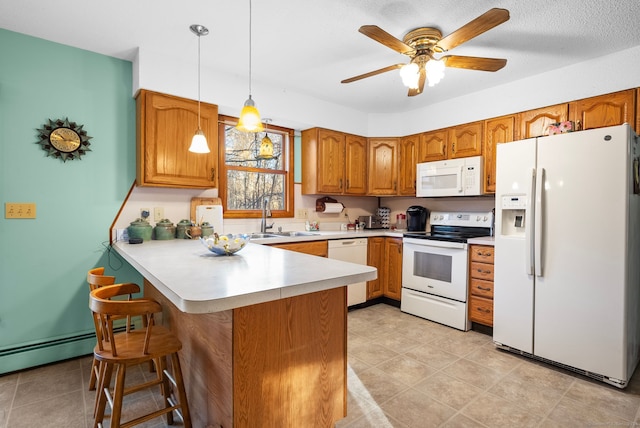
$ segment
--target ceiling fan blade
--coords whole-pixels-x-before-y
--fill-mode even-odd
[[[416,51],[410,46],[375,25],[364,25],[359,28],[359,32],[380,43],[400,53],[409,55]]]
[[[469,69],[483,71],[489,71],[494,72],[499,70],[505,66],[507,62],[507,59],[502,59],[478,57],[462,56],[449,55],[441,58],[444,62],[446,67]]]
[[[420,68],[420,75],[418,84],[418,88],[414,89],[410,88],[408,92],[408,96],[415,96],[420,94],[423,92],[426,79],[426,72],[424,66],[423,66],[421,67]]]
[[[444,52],[450,50],[463,43],[509,20],[509,11],[505,9],[493,8],[477,18],[471,21],[452,33],[441,39],[437,44],[436,49],[440,49]]]
[[[396,64],[390,66],[373,71],[363,74],[346,79],[342,80],[341,83],[349,83],[369,77],[373,76],[398,69],[406,64]]]

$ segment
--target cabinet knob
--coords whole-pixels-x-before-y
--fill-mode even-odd
[[[215,182],[215,167],[212,167],[211,170],[211,175],[210,182],[211,180],[214,184]]]

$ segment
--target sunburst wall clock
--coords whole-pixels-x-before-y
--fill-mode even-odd
[[[47,152],[47,156],[52,156],[56,158],[60,158],[65,162],[68,160],[79,159],[88,151],[92,151],[87,147],[90,145],[89,141],[92,137],[88,136],[85,130],[82,129],[84,125],[78,125],[74,122],[70,122],[67,117],[64,120],[60,119],[53,121],[48,118],[48,124],[43,125],[41,129],[38,129],[39,135],[39,139],[38,144]]]

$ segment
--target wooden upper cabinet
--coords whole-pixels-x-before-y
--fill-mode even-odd
[[[344,177],[345,161],[345,135],[340,132],[317,128],[302,131],[302,194],[342,194],[345,183]]]
[[[368,181],[368,195],[397,195],[398,165],[398,138],[369,138]]]
[[[144,90],[140,90],[136,98],[136,122],[137,186],[144,186],[186,188],[212,188],[217,186],[218,162],[218,106],[201,102],[200,109],[200,123],[211,152],[207,154],[196,154],[188,151],[192,138],[198,127],[198,102],[196,101]]]
[[[432,131],[420,134],[417,163],[441,160],[447,159],[447,147],[448,133],[447,129],[442,129],[440,130]]]
[[[409,196],[415,196],[416,192],[416,174],[417,154],[420,141],[420,134],[402,137],[399,142],[399,156],[398,179],[398,195]]]
[[[448,143],[450,148],[448,158],[458,158],[474,156],[478,156],[482,154],[483,142],[484,135],[483,131],[484,127],[484,121],[469,123],[470,124],[459,125],[449,129]]]
[[[518,114],[519,132],[516,128],[517,133],[515,137],[518,140],[546,135],[548,135],[548,128],[550,124],[568,120],[569,114],[569,109],[568,104],[560,104],[523,112]]]
[[[347,134],[345,138],[345,181],[344,194],[355,195],[365,195],[367,191],[367,151],[368,147],[366,138],[359,136]]]
[[[569,103],[569,109],[571,120],[575,122],[579,122],[582,130],[618,125],[628,122],[633,128],[635,119],[635,107],[636,89],[630,89],[624,91],[608,94],[575,101]]]
[[[636,122],[635,129],[636,133],[640,133],[640,108],[637,108],[636,111]],[[640,100],[640,89],[639,87],[636,91],[636,102],[640,102],[637,100]]]
[[[497,145],[500,144],[514,141],[515,119],[515,115],[511,115],[487,120],[486,119],[484,129],[484,193],[495,193],[496,177],[495,178],[496,168],[496,161]]]

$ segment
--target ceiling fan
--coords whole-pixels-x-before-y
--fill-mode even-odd
[[[406,34],[401,41],[375,25],[365,25],[359,28],[359,32],[388,47],[411,58],[409,64],[397,64],[346,79],[340,83],[349,83],[386,72],[399,69],[405,85],[409,87],[408,96],[414,96],[423,92],[425,81],[428,80],[431,87],[444,76],[443,70],[445,66],[450,67],[494,72],[506,66],[506,59],[448,55],[435,59],[434,54],[444,53],[473,38],[509,20],[509,11],[505,9],[493,8],[450,34],[443,38],[440,30],[430,27],[423,27],[415,29]]]

